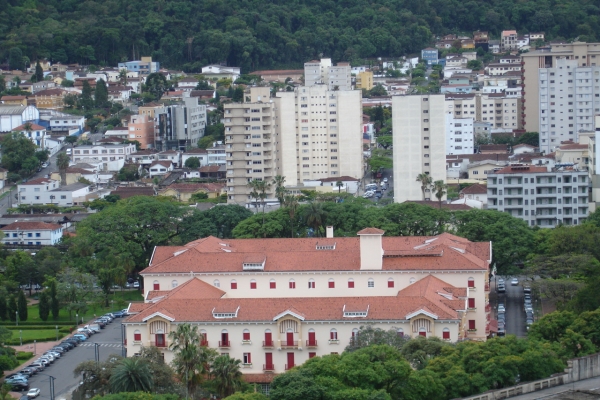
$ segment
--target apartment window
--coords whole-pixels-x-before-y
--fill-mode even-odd
[[[134,333],[134,341],[137,342],[141,341],[141,332],[139,330],[135,330]]]
[[[471,288],[475,288],[475,282],[474,278],[468,278],[468,287]]]
[[[373,278],[369,278],[368,281],[368,288],[374,288],[374,280]]]
[[[468,325],[469,323],[469,330],[476,330],[476,321],[474,320],[469,320]]]
[[[348,281],[348,288],[354,288],[354,281],[351,277]]]
[[[290,289],[294,289],[296,288],[295,281],[294,279],[290,279],[289,282],[289,287]]]
[[[250,341],[250,331],[248,329],[244,329],[243,334],[243,340],[246,341]]]
[[[468,298],[468,308],[470,309],[474,309],[475,307],[475,298]]]
[[[338,340],[337,330],[335,329],[331,329],[330,334],[330,340]]]
[[[308,288],[311,289],[315,289],[315,283],[314,279],[309,279],[308,284]]]
[[[257,289],[257,284],[255,280],[254,279],[250,281],[250,289]]]
[[[251,359],[251,353],[243,353],[243,364],[252,364]]]

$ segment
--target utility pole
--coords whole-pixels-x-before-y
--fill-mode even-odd
[[[95,360],[98,365],[99,362],[99,343],[94,343],[95,349]]]

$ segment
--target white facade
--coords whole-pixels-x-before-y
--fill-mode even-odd
[[[351,75],[352,71],[349,63],[339,63],[334,67],[330,59],[322,59],[319,61],[311,61],[304,64],[305,77],[304,81],[306,86],[312,86],[324,84],[330,91],[337,90],[352,90],[351,79]]]
[[[85,196],[90,193],[89,186],[81,183],[76,183],[60,187],[59,182],[55,180],[43,178],[38,178],[18,185],[18,199],[16,205],[23,204],[54,204],[60,206],[71,206],[81,199],[85,200]]]
[[[553,152],[564,141],[571,140],[578,143],[580,132],[594,131],[594,116],[600,112],[600,90],[598,84],[600,77],[600,66],[578,66],[578,60],[557,59],[554,68],[539,68],[539,105],[540,151],[548,153]]]
[[[463,154],[474,154],[474,135],[473,126],[474,122],[473,118],[454,118],[453,113],[447,111],[445,121],[446,151],[446,155]]]
[[[110,145],[86,145],[73,147],[72,158],[75,163],[80,162],[86,159],[89,159],[105,161],[110,161],[127,160],[132,154],[136,152],[136,148],[135,144],[120,144]]]
[[[25,245],[55,245],[61,240],[63,232],[62,226],[57,224],[52,224],[41,222],[18,221],[1,228],[4,234],[2,241],[5,244],[12,244],[16,245],[20,244]]]
[[[198,158],[198,159],[200,163],[200,167],[208,165],[208,154],[206,150],[202,149],[199,149],[195,150],[191,150],[184,153],[182,153],[181,158],[182,166],[185,166],[185,162],[186,162],[188,158],[192,158],[193,157]]]
[[[82,116],[74,116],[66,114],[61,115],[51,117],[49,124],[49,130],[52,132],[61,132],[69,135],[82,133],[85,125],[85,118]]]
[[[416,201],[423,200],[421,185],[416,179],[419,174],[425,173],[431,176],[433,181],[440,180],[446,181],[446,168],[445,161],[446,157],[445,114],[445,95],[424,95],[422,96],[395,96],[392,100],[393,113],[392,118],[394,134],[393,139],[394,201],[400,203],[410,200]],[[429,191],[425,193],[425,199],[435,199],[433,193]]]
[[[2,105],[1,105],[0,106],[0,132],[10,132],[26,122],[38,120],[40,116],[38,109],[33,106]]]

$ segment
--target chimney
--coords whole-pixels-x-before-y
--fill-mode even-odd
[[[334,230],[333,226],[327,226],[326,229],[326,238],[333,238],[334,236]]]
[[[382,237],[385,231],[375,228],[365,228],[357,233],[360,238],[360,255],[361,261],[360,270],[382,270],[383,249],[382,246]]]

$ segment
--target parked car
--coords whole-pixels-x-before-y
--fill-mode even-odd
[[[125,316],[126,316],[126,312],[122,311],[117,311],[113,313],[116,319],[117,318],[121,318]]]
[[[41,391],[40,390],[39,388],[32,388],[28,391],[27,396],[29,398],[35,398],[39,396]]]
[[[20,373],[29,377],[30,377],[38,372],[33,368],[26,368],[28,367],[24,368],[20,371],[18,372]]]
[[[99,319],[98,319],[93,322],[98,325],[100,325],[98,326],[102,329],[107,325],[106,321]]]
[[[519,281],[518,280],[517,278],[513,278],[511,281],[511,285],[513,286],[517,286]]]
[[[506,310],[504,305],[503,303],[499,303],[498,306],[498,313],[505,313]]]
[[[99,324],[97,324],[93,323],[95,324],[86,325],[85,328],[89,329],[95,333],[96,333],[100,332],[101,328]]]
[[[78,339],[83,342],[84,341],[86,341],[88,337],[86,335],[82,334],[75,334],[77,335],[73,335],[73,339],[74,338]]]
[[[41,363],[37,362],[34,362],[27,366],[29,367],[35,367],[37,370],[37,372],[43,371],[45,369],[45,365]]]
[[[531,294],[531,287],[529,286],[524,286],[523,289],[525,294]]]
[[[4,382],[10,385],[12,390],[15,391],[24,391],[29,390],[29,386],[28,382],[10,382],[7,380]]]
[[[384,178],[383,181],[385,183],[389,182],[388,181],[388,178]]]
[[[135,281],[133,285],[134,288],[139,288],[140,286],[139,282],[137,281]]]
[[[506,289],[504,285],[502,284],[503,285],[498,285],[497,290],[498,293],[505,293]]]
[[[500,327],[499,325],[497,335],[500,336],[505,336],[505,328],[504,326]]]
[[[49,350],[50,351],[48,351],[43,354],[50,354],[56,358],[60,358],[61,356],[61,354],[57,352]]]

